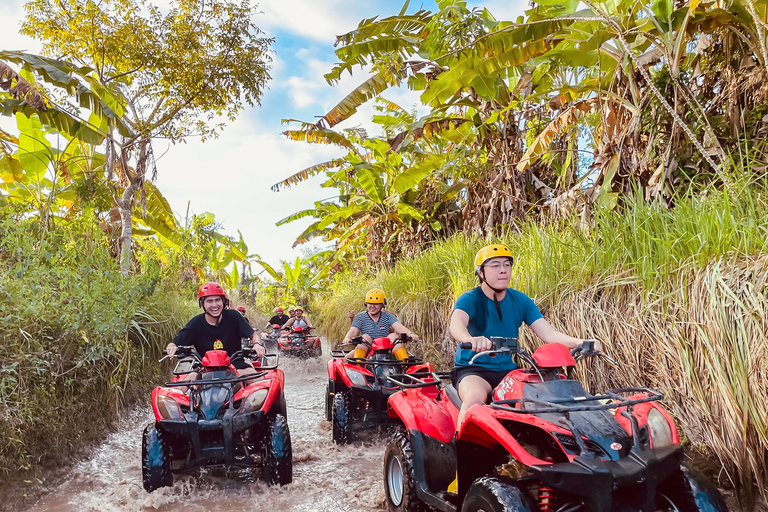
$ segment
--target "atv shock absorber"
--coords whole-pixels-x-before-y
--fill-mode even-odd
[[[555,509],[555,498],[554,489],[542,486],[539,489],[538,495],[539,507],[542,512],[553,512]]]

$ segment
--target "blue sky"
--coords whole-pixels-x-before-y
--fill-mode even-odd
[[[275,222],[297,211],[312,207],[314,201],[328,197],[334,191],[318,187],[322,176],[278,193],[271,192],[269,186],[310,165],[344,154],[340,149],[291,141],[280,135],[286,128],[280,119],[293,118],[311,121],[324,114],[369,75],[361,69],[354,77],[345,76],[336,87],[329,86],[323,77],[336,61],[333,46],[335,35],[353,30],[361,19],[378,15],[382,17],[397,14],[404,3],[399,0],[321,0],[271,0],[257,4],[261,13],[254,18],[255,23],[270,37],[275,37],[272,79],[262,99],[262,106],[244,111],[236,121],[228,124],[220,138],[203,143],[194,139],[174,147],[158,141],[154,148],[158,169],[157,185],[180,217],[186,212],[188,201],[192,212],[213,211],[226,233],[235,237],[241,231],[251,252],[257,254],[274,266],[281,260],[294,260],[301,252],[291,247],[294,240],[309,224],[301,221],[277,228]],[[10,50],[24,49],[34,53],[39,51],[40,43],[18,35],[18,27],[24,15],[21,0],[0,0],[0,48]],[[469,1],[470,7],[485,6],[499,19],[515,19],[528,5],[520,0],[492,0],[487,2]],[[392,90],[385,93],[385,97],[407,108],[417,104],[418,96],[406,90]],[[341,126],[368,126],[372,107],[365,107]],[[415,12],[420,7],[436,11],[435,0],[412,2],[407,12]],[[8,129],[13,127],[7,118],[0,120],[0,125]]]

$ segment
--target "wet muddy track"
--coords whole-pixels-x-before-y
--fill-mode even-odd
[[[281,358],[280,366],[286,374],[287,412],[293,447],[293,483],[283,487],[271,487],[259,480],[257,470],[206,470],[190,475],[174,475],[174,486],[146,494],[142,486],[141,463],[141,440],[143,428],[153,419],[147,396],[147,406],[133,411],[123,419],[119,431],[109,436],[90,459],[75,465],[64,483],[26,510],[30,512],[97,511],[243,511],[267,509],[271,512],[286,511],[368,511],[384,509],[384,493],[382,483],[383,454],[387,439],[385,434],[363,433],[350,445],[338,447],[331,441],[331,424],[324,420],[324,397],[327,380],[326,367],[327,355],[320,359],[302,360]]]

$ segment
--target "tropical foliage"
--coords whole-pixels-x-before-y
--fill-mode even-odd
[[[357,29],[337,38],[339,61],[325,77],[335,84],[343,73],[366,67],[372,75],[319,121],[285,133],[295,140],[336,144],[351,152],[344,158],[313,166],[284,180],[285,187],[324,171],[329,176],[328,186],[339,186],[339,197],[285,220],[311,215],[319,220],[298,241],[317,235],[338,242],[342,257],[373,253],[374,260],[392,263],[387,251],[413,253],[425,244],[455,231],[451,224],[412,198],[429,189],[452,190],[447,206],[464,232],[485,235],[515,220],[566,218],[575,213],[588,223],[595,209],[613,208],[634,191],[669,206],[676,191],[707,184],[731,187],[734,157],[765,161],[766,107],[766,1],[700,2],[539,2],[517,21],[498,21],[485,9],[468,9],[464,0],[440,0],[438,12],[407,13],[407,6],[396,16],[362,20]],[[368,138],[347,136],[331,130],[365,102],[382,96],[390,86],[404,84],[418,92],[428,113],[415,124],[389,114],[384,122],[399,132],[388,132],[364,146]],[[375,227],[376,234],[362,229],[356,238],[348,229],[361,217],[348,204],[373,206],[388,198],[389,209],[378,208],[361,225]],[[392,218],[401,217],[396,205],[403,202],[426,214],[403,217],[410,236],[393,238]],[[411,177],[407,185],[402,181],[395,201],[385,184],[393,183],[401,173]],[[341,212],[354,214],[348,224],[336,225]],[[421,173],[425,160],[433,172]]]
[[[176,142],[193,133],[214,136],[222,126],[211,121],[214,115],[233,117],[246,105],[257,104],[266,79],[269,39],[261,38],[251,22],[248,3],[182,1],[161,12],[146,3],[118,0],[107,2],[29,2],[26,30],[47,41],[46,50],[71,60],[0,50],[0,113],[15,118],[16,130],[0,131],[0,334],[4,340],[0,355],[0,473],[13,473],[42,464],[71,461],[84,447],[103,436],[127,398],[159,372],[156,356],[192,313],[196,288],[202,280],[216,279],[232,290],[251,291],[253,276],[247,275],[251,263],[259,261],[242,240],[223,236],[211,212],[179,218],[154,184],[151,140],[158,135]]]
[[[25,5],[28,15],[21,32],[43,41],[45,54],[62,56],[82,66],[74,77],[70,73],[68,88],[89,89],[108,105],[107,114],[117,122],[113,124],[89,120],[90,125],[105,139],[104,170],[111,179],[115,175],[122,185],[113,196],[121,222],[121,267],[124,274],[130,271],[133,208],[140,196],[142,210],[146,209],[146,185],[157,173],[151,140],[160,137],[176,143],[192,135],[214,137],[223,127],[221,116],[232,120],[244,107],[258,104],[268,79],[270,39],[263,37],[251,20],[253,10],[248,2],[181,0],[171,2],[169,9],[161,9],[144,0],[109,0],[100,2],[32,0]],[[77,114],[84,105],[80,102],[61,106]]]

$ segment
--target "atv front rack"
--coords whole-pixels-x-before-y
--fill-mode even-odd
[[[604,395],[564,398],[549,400],[540,400],[523,398],[493,401],[490,405],[494,408],[522,414],[566,413],[577,412],[606,410],[664,399],[663,393],[647,388],[618,388],[606,391]],[[623,397],[618,393],[645,393],[647,397],[630,399]],[[612,399],[611,403],[590,404],[585,402],[593,402]],[[526,403],[532,403],[541,406],[537,408],[526,408]]]
[[[202,369],[202,363],[199,354],[195,353],[184,357],[179,360],[173,372],[173,376],[179,376],[186,375],[191,373],[198,372]],[[279,356],[278,354],[266,354],[261,360],[266,361],[270,358],[274,358],[274,364],[270,365],[262,365],[255,368],[261,371],[273,370],[278,368]],[[252,361],[260,359],[257,357],[251,357],[252,353],[255,354],[255,352],[249,350],[248,352],[242,355],[243,359],[248,359]]]
[[[415,373],[398,374],[388,375],[388,380],[402,389],[423,388],[421,387],[437,386],[441,384],[443,380],[446,380],[450,378],[450,372],[413,372]],[[431,376],[432,380],[425,380]]]
[[[362,358],[351,357],[347,357],[347,352],[340,350],[331,350],[332,357],[336,359],[343,359],[349,363],[367,366],[388,366],[409,365],[422,364],[424,359],[412,357],[390,361],[384,360],[372,360],[366,357]]]
[[[197,380],[169,382],[165,383],[165,387],[181,387],[200,386],[198,387],[212,386],[224,384],[232,384],[255,379],[262,377],[268,373],[267,371],[260,371],[255,373],[237,377],[213,380],[205,380],[199,379]]]

